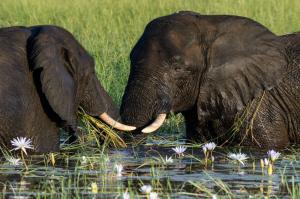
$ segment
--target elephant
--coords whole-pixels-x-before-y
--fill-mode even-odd
[[[146,26],[144,31],[130,53],[131,68],[127,84],[122,100],[120,112],[122,121],[129,125],[137,126],[136,133],[150,133],[156,131],[163,123],[166,117],[172,112],[182,114],[185,122],[187,140],[191,142],[202,142],[213,141],[220,145],[226,145],[245,146],[263,148],[283,148],[299,142],[300,114],[300,36],[297,40],[296,35],[278,36],[259,23],[246,17],[225,15],[202,15],[198,13],[189,11],[183,11],[154,19]]]
[[[134,127],[124,125],[116,121],[119,117],[119,110],[114,104],[112,99],[101,85],[96,76],[94,60],[89,54],[73,36],[71,33],[61,27],[49,25],[40,25],[42,26],[22,27],[5,27],[0,29],[0,95],[1,99],[0,104],[0,140],[1,144],[7,147],[11,147],[10,140],[17,137],[25,137],[31,139],[36,153],[44,153],[52,151],[58,151],[60,139],[59,132],[61,128],[66,129],[73,141],[76,137],[76,133],[78,121],[77,111],[81,106],[87,114],[97,117],[117,129],[128,131],[134,129]]]

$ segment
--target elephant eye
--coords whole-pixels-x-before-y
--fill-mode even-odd
[[[177,55],[175,56],[174,56],[169,60],[171,61],[169,61],[171,65],[175,66],[178,65],[182,65],[183,62],[181,56]]]

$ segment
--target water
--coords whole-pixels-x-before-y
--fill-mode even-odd
[[[0,186],[3,198],[69,198],[73,197],[84,198],[122,198],[121,194],[127,189],[136,198],[147,198],[139,191],[141,184],[151,184],[154,192],[158,192],[160,198],[198,198],[206,197],[211,198],[215,195],[224,198],[242,198],[266,196],[275,196],[281,198],[289,198],[290,196],[287,186],[299,185],[300,178],[299,173],[300,169],[299,158],[297,151],[289,152],[284,152],[276,163],[273,174],[269,176],[265,167],[262,171],[260,164],[260,158],[266,157],[266,150],[241,149],[250,157],[244,166],[235,164],[225,156],[230,152],[236,152],[240,149],[230,148],[217,148],[213,153],[215,160],[213,164],[205,165],[203,154],[200,147],[189,147],[182,159],[175,158],[174,153],[170,147],[146,146],[140,146],[110,151],[105,156],[97,150],[90,149],[84,152],[68,154],[64,153],[57,155],[55,166],[51,166],[48,157],[40,156],[34,156],[28,161],[29,171],[25,171],[23,167],[13,167],[4,161],[0,168]],[[122,177],[117,177],[113,166],[118,163],[124,166]],[[174,162],[166,165],[162,161],[167,154],[168,158],[172,155]],[[98,193],[92,193],[91,183],[97,183]],[[83,161],[83,154],[88,158],[85,164]]]

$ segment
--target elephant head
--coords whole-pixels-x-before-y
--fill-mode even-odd
[[[221,114],[225,112],[234,116],[237,112],[243,109],[247,103],[256,97],[265,90],[272,89],[280,79],[286,65],[282,46],[275,35],[259,23],[244,17],[216,15],[212,16],[202,15],[191,12],[180,12],[174,14],[158,18],[150,22],[146,27],[144,32],[134,47],[130,55],[131,68],[127,86],[122,100],[121,113],[123,121],[140,129],[145,133],[152,132],[159,128],[168,113],[172,112],[179,113],[185,113],[185,119],[200,121],[214,110],[214,114]]]
[[[80,105],[87,114],[99,117],[108,124],[120,130],[131,130],[135,128],[124,125],[116,121],[119,117],[119,112],[111,98],[98,81],[95,71],[94,65],[94,60],[69,32],[58,27],[52,26],[37,26],[30,29],[32,33],[27,46],[31,69],[34,74],[36,85],[43,103],[45,111],[62,126],[75,131],[77,126],[77,112]]]

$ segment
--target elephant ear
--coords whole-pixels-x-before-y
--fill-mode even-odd
[[[52,109],[51,113],[57,114],[64,124],[73,129],[76,127],[76,123],[75,94],[75,87],[76,85],[72,73],[74,73],[74,69],[71,63],[72,59],[73,59],[71,54],[68,49],[66,49],[64,45],[55,38],[52,37],[49,33],[49,31],[40,31],[39,33],[31,38],[30,43],[29,52],[30,64],[34,73],[37,75],[36,85],[38,90],[42,93],[42,97],[46,98],[46,102]]]
[[[216,33],[216,38],[209,47],[207,55],[207,73],[203,83],[203,87],[201,86],[198,100],[199,114],[202,115],[207,113],[211,110],[229,109],[234,113],[244,108],[247,103],[262,93],[262,91],[272,89],[279,82],[285,71],[287,63],[285,59],[283,46],[275,35],[261,25],[249,19],[237,17],[230,17],[223,21],[216,26],[216,30],[224,30],[221,32]]]

